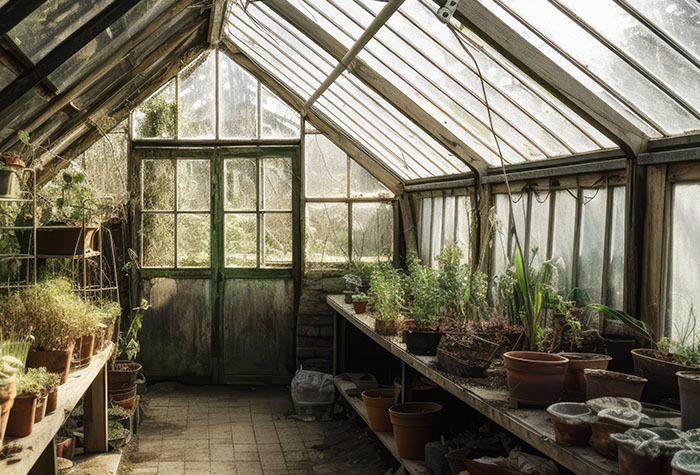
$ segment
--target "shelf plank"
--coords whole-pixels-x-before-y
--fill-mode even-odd
[[[45,416],[43,420],[34,426],[33,433],[26,437],[18,438],[5,437],[3,451],[12,455],[0,461],[0,472],[4,475],[25,475],[29,472],[44,450],[48,446],[75,406],[94,381],[102,372],[113,350],[114,345],[110,340],[102,351],[93,356],[89,365],[70,374],[65,384],[59,386],[57,409],[52,414]]]
[[[601,456],[590,447],[563,447],[555,442],[552,422],[544,409],[511,409],[508,404],[508,391],[504,389],[496,389],[458,382],[458,378],[436,369],[436,357],[417,356],[408,352],[400,337],[385,337],[377,334],[373,329],[373,319],[370,314],[355,314],[351,304],[345,304],[343,295],[328,295],[327,302],[334,310],[379,345],[427,378],[533,447],[575,473],[583,475],[608,475],[618,470],[617,463]]]
[[[392,432],[379,432],[375,431],[369,427],[369,419],[368,414],[363,402],[360,398],[349,396],[345,390],[338,385],[335,386],[343,397],[360,416],[381,442],[404,468],[410,475],[432,475],[432,472],[423,461],[406,459],[399,456],[395,438]]]

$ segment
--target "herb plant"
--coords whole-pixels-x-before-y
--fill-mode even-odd
[[[466,315],[466,304],[469,300],[470,296],[470,270],[468,265],[461,263],[463,254],[457,245],[453,244],[443,249],[441,253],[437,256],[438,266],[438,285],[442,300],[443,311],[446,316],[464,318]]]
[[[123,348],[123,352],[127,359],[132,361],[137,357],[140,352],[140,343],[138,337],[140,331],[142,327],[142,322],[145,312],[151,307],[149,303],[146,299],[142,299],[140,305],[134,308],[135,313],[133,316],[128,329],[120,335],[119,340],[121,348]]]
[[[396,320],[400,318],[404,303],[404,297],[402,281],[402,277],[400,271],[387,263],[382,263],[374,267],[370,279],[369,302],[379,314],[382,320]]]
[[[417,256],[412,255],[407,258],[407,274],[405,280],[405,290],[410,311],[411,317],[415,319],[417,328],[425,327],[437,323],[443,304],[443,294],[440,288],[438,275],[434,270],[422,264]]]
[[[347,291],[357,292],[362,285],[362,279],[358,275],[352,274],[345,274],[343,277]]]

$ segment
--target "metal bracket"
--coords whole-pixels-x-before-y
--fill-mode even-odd
[[[452,18],[461,0],[447,0],[444,6],[438,10],[438,16],[442,22],[448,23]]]

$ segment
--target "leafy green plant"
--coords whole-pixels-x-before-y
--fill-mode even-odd
[[[530,350],[534,351],[541,336],[540,318],[543,307],[543,290],[541,286],[541,281],[537,281],[532,282],[529,278],[527,269],[523,261],[519,243],[516,250],[515,265],[517,278],[523,305],[523,311],[520,312],[520,317],[527,336]]]
[[[478,322],[487,319],[492,313],[488,300],[488,275],[480,271],[476,271],[471,274],[469,297],[467,303],[467,316],[468,320]]]
[[[145,313],[151,306],[146,299],[142,299],[140,305],[132,309],[135,313],[132,318],[128,330],[119,335],[119,342],[123,352],[127,359],[132,361],[137,357],[140,352],[140,343],[138,338],[142,325],[142,321]]]
[[[437,323],[439,317],[441,313],[443,301],[443,294],[440,289],[438,277],[437,273],[432,269],[426,266],[422,265],[418,257],[414,254],[408,257],[406,262],[407,266],[407,274],[404,281],[406,295],[411,317],[415,319],[417,328],[423,327]]]
[[[40,198],[38,214],[42,223],[81,223],[83,218],[83,201],[94,198],[95,194],[93,189],[87,182],[84,173],[67,171],[62,174],[61,180],[53,180],[43,187],[39,194]]]
[[[146,115],[138,127],[138,132],[141,137],[176,137],[177,133],[177,103],[173,101],[168,101],[163,95],[159,95],[142,104],[141,111]]]
[[[35,395],[39,396],[47,393],[58,386],[60,382],[60,375],[53,373],[49,373],[44,367],[39,368],[29,368],[24,372],[19,372],[17,380],[17,395]]]
[[[382,320],[395,320],[400,319],[404,304],[404,296],[402,282],[402,276],[399,270],[387,263],[377,264],[373,270],[370,278],[369,301],[377,312]]]
[[[360,293],[358,294],[354,294],[352,297],[353,302],[363,302],[368,301],[368,296],[364,293]]]
[[[438,277],[437,279],[442,301],[443,311],[446,316],[458,317],[463,318],[466,316],[466,304],[470,298],[470,269],[468,265],[461,263],[463,254],[460,248],[455,244],[451,244],[443,249],[442,251],[436,258],[438,262]]]
[[[613,321],[621,322],[640,336],[647,340],[650,345],[656,348],[656,340],[651,329],[642,321],[633,317],[622,311],[614,309],[608,306],[600,304],[589,304],[587,308],[600,312],[607,318]]]
[[[357,292],[362,285],[362,280],[360,276],[353,274],[345,274],[343,277],[344,283],[345,281],[346,290],[349,291]]]

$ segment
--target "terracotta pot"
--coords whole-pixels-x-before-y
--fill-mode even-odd
[[[614,440],[610,438],[610,434],[626,432],[625,431],[630,428],[621,424],[616,424],[608,422],[599,421],[592,424],[592,444],[595,450],[601,455],[607,458],[614,459],[617,457],[617,445]]]
[[[677,377],[680,396],[681,412],[681,424],[684,431],[700,427],[700,371],[680,371],[676,373]]]
[[[673,475],[697,475],[698,471],[696,467],[700,466],[700,450],[680,450],[674,454],[671,462],[672,472]]]
[[[57,408],[58,394],[58,390],[59,389],[55,388],[48,393],[46,405],[46,414],[50,414],[54,412]]]
[[[503,354],[507,375],[507,382],[509,393],[509,402],[512,408],[517,408],[521,404],[541,406],[547,406],[560,400],[563,390],[564,380],[569,362],[567,358],[553,354],[529,351],[513,351]]]
[[[680,371],[692,371],[698,369],[668,362],[658,358],[659,354],[656,350],[650,349],[633,349],[632,353],[635,374],[648,379],[643,395],[643,399],[652,402],[657,402],[663,399],[679,399],[679,392],[676,373]]]
[[[663,471],[663,457],[660,456],[652,459],[644,455],[636,452],[630,448],[620,444],[618,447],[618,475],[662,475]]]
[[[411,402],[392,406],[389,410],[390,418],[393,428],[399,456],[403,458],[425,460],[425,444],[437,437],[438,413],[443,409],[440,404],[428,402]]]
[[[396,404],[397,391],[391,388],[387,389],[382,388],[378,389],[370,389],[362,392],[362,398],[368,414],[370,428],[378,432],[387,432],[392,430],[392,426],[389,414],[389,408]]]
[[[49,227],[38,227],[36,233],[36,239],[37,253],[41,255],[48,255],[71,256],[91,250],[94,246],[94,240],[95,234],[98,228],[94,226],[86,226],[85,231],[85,235],[83,238],[83,231],[81,226],[53,226]]]
[[[361,314],[365,313],[367,304],[367,301],[352,301],[354,312],[357,314]]]
[[[443,333],[436,331],[405,331],[403,333],[403,339],[409,352],[416,355],[435,356],[437,352],[437,348]]]
[[[114,369],[108,371],[108,388],[109,392],[117,392],[129,389],[135,386],[138,373],[142,370],[142,366],[138,363],[134,361],[124,360],[116,360]]]
[[[136,402],[136,386],[129,389],[118,392],[109,392],[109,401],[122,407],[128,410],[133,410],[135,406]]]
[[[0,392],[0,449],[2,448],[4,436],[7,427],[9,416],[15,400],[16,394],[16,375],[12,375],[9,379],[7,384]]]
[[[55,351],[44,351],[30,350],[27,358],[26,367],[29,368],[34,368],[45,367],[49,372],[61,374],[61,379],[60,384],[64,384],[67,380],[73,349],[73,345],[71,345],[70,349]]]
[[[76,349],[74,354],[75,358],[75,363],[76,367],[80,368],[85,366],[89,364],[94,351],[95,343],[95,334],[83,335],[77,342],[76,345]]]
[[[388,320],[374,319],[374,329],[377,334],[385,336],[392,336],[398,334],[399,324],[396,320]]]
[[[587,446],[591,436],[591,421],[582,420],[578,417],[589,417],[593,421],[593,412],[583,403],[576,403],[564,402],[551,405],[547,410],[553,421],[556,442],[563,446]]]
[[[604,370],[596,369],[586,369],[584,372],[586,380],[587,389],[586,394],[587,399],[594,399],[599,397],[610,396],[626,397],[637,400],[640,400],[647,379],[641,377],[627,374]]]
[[[19,396],[15,398],[14,404],[11,410],[7,426],[6,434],[12,437],[25,437],[32,433],[35,417],[37,398],[34,394],[30,396]]]
[[[612,359],[611,356],[593,353],[585,353],[563,352],[558,354],[570,360],[564,382],[564,391],[579,393],[586,393],[586,381],[583,373],[585,369],[607,369],[609,363]]]
[[[34,424],[38,423],[42,420],[46,414],[46,408],[47,410],[46,403],[47,397],[44,395],[37,397],[37,401],[36,406]]]
[[[66,459],[71,460],[73,459],[75,444],[75,437],[67,437],[56,441],[56,456]]]

